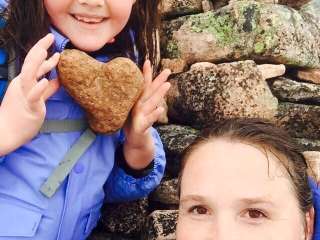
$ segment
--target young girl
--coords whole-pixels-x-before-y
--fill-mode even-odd
[[[105,62],[116,56],[128,56],[140,65],[146,53],[155,64],[157,47],[154,38],[157,25],[157,1],[141,0],[30,0],[26,1],[16,0],[4,1],[0,1],[6,23],[1,32],[1,46],[9,55],[8,79],[15,75],[9,86],[1,103],[0,114],[0,239],[64,239],[85,239],[97,223],[104,199],[109,202],[133,200],[146,195],[158,184],[164,172],[165,160],[163,148],[158,134],[151,126],[159,117],[163,110],[159,105],[170,86],[166,81],[171,71],[165,70],[152,81],[152,70],[150,61],[145,61],[143,68],[145,87],[143,93],[134,107],[122,131],[109,135],[95,135],[89,131],[84,131],[84,126],[77,124],[84,121],[84,111],[59,85],[55,68],[59,59],[59,53],[67,48],[76,48],[87,52],[98,60]],[[65,173],[67,177],[60,176],[62,162],[70,162],[76,160],[75,166]]]

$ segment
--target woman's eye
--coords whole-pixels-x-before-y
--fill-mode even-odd
[[[208,214],[208,209],[202,206],[195,206],[193,207],[188,211],[194,214],[202,215],[207,214]]]
[[[246,214],[246,217],[253,219],[265,218],[267,217],[265,213],[260,210],[256,209],[249,209]]]

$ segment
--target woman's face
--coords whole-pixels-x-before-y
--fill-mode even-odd
[[[283,167],[275,156],[270,153],[265,154],[261,149],[247,144],[220,139],[203,144],[197,148],[189,157],[182,176],[179,217],[177,229],[177,240],[233,240],[237,239],[256,240],[296,240],[309,239],[305,222],[310,225],[311,219],[299,210],[298,201],[294,193],[293,187]]]
[[[44,4],[53,25],[66,36],[67,36],[74,45],[78,48],[85,51],[95,51],[100,49],[107,43],[113,40],[113,39],[125,26],[130,16],[133,5],[136,0],[44,0]]]

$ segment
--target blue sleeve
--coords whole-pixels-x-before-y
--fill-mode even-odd
[[[0,164],[2,164],[3,160],[4,162],[5,157],[6,156],[0,156]]]
[[[315,216],[314,231],[313,240],[320,240],[320,190],[315,182],[310,178],[309,179],[309,185],[312,191],[313,197],[313,204],[315,211]]]
[[[147,176],[140,178],[135,178],[127,174],[124,170],[120,168],[115,164],[113,169],[105,185],[106,201],[109,202],[120,202],[136,200],[146,196],[159,185],[164,173],[166,161],[165,154],[161,140],[156,130],[152,127],[152,135],[154,139],[155,145],[155,156],[154,160],[153,168]]]
[[[0,49],[0,64],[5,64],[7,60],[7,56],[6,52],[2,49]],[[1,23],[1,19],[0,21]]]
[[[0,11],[1,11],[5,8],[6,8],[8,4],[8,0],[0,0]]]

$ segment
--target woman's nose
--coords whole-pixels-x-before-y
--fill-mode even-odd
[[[239,235],[239,233],[235,223],[231,220],[233,219],[219,219],[212,225],[210,239],[215,240],[240,240],[241,238]]]
[[[82,4],[93,6],[103,6],[105,4],[105,0],[78,0],[79,3]]]

